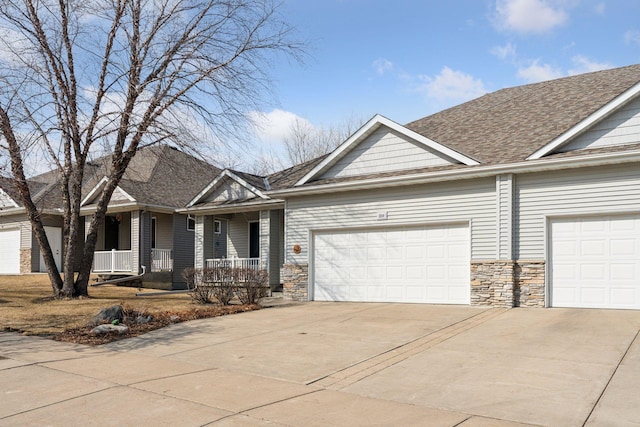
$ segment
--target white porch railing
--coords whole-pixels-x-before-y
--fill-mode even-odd
[[[151,271],[157,272],[158,271],[173,271],[172,249],[157,249],[153,248],[151,253],[152,261],[152,266]]]
[[[98,251],[94,252],[93,272],[102,273],[107,272],[111,273],[124,272],[128,273],[133,272],[132,265],[132,250],[112,250],[110,251]]]
[[[258,270],[262,268],[260,258],[219,258],[215,259],[205,259],[205,265],[207,268],[224,267],[247,269],[253,269]]]

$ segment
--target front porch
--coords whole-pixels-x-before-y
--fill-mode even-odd
[[[201,268],[228,267],[246,269],[266,270],[269,274],[269,283],[272,290],[276,290],[281,286],[280,270],[284,260],[284,209],[270,209],[228,213],[226,212],[195,215],[196,227],[195,268]]]
[[[100,273],[137,274],[136,269],[133,263],[133,250],[119,250],[113,249],[110,251],[98,251],[94,252],[94,261],[92,271],[95,273]],[[151,248],[151,261],[150,272],[156,272],[173,271],[172,249],[161,249]]]
[[[148,272],[172,272],[174,268],[173,249],[173,224],[172,215],[159,213],[133,211],[127,212],[110,213],[106,216],[103,226],[98,230],[98,234],[92,272],[102,274],[125,274],[136,275],[141,273],[143,264]],[[87,216],[86,222],[91,219]]]

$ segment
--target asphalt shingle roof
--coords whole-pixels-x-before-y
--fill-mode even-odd
[[[486,164],[523,161],[534,152],[579,123],[640,81],[640,64],[625,67],[589,73],[544,82],[503,89],[410,123],[406,127],[422,135]]]

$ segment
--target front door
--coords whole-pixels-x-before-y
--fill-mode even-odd
[[[61,227],[53,227],[45,226],[44,229],[51,248],[56,266],[60,272],[61,269],[61,260],[62,238],[62,231]],[[40,272],[46,272],[46,266],[43,258],[41,253],[40,258]]]
[[[259,221],[253,221],[249,223],[249,258],[260,258],[260,225]]]

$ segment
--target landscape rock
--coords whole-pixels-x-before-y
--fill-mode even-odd
[[[170,317],[170,321],[172,322],[176,322],[181,318],[177,315],[171,315]]]
[[[150,322],[154,319],[150,315],[145,317],[145,316],[140,315],[136,317],[135,322],[137,324],[145,324]]]
[[[92,329],[90,333],[93,335],[100,335],[109,333],[114,332],[121,334],[123,334],[129,331],[129,327],[125,325],[102,324]]]
[[[100,312],[89,321],[88,325],[92,326],[97,325],[104,323],[110,323],[117,319],[120,322],[122,322],[124,318],[124,308],[120,305],[116,305],[100,310]]]

